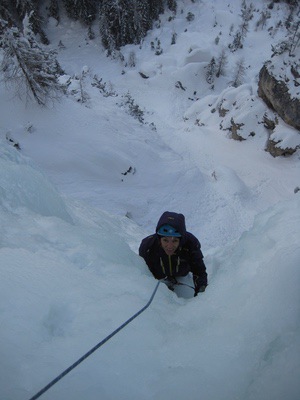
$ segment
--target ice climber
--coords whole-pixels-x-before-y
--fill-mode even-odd
[[[172,291],[174,286],[177,282],[175,277],[181,277],[192,273],[194,285],[194,297],[200,292],[205,292],[207,284],[207,275],[199,240],[191,233],[186,230],[185,219],[184,215],[173,212],[166,211],[161,216],[156,227],[156,233],[146,237],[142,241],[139,248],[139,254],[145,261],[149,269],[157,280],[163,280]]]

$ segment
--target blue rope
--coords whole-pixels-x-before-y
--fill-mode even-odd
[[[73,364],[65,370],[42,389],[32,397],[28,400],[34,400],[38,399],[41,395],[47,391],[55,384],[65,376],[87,358],[94,352],[103,345],[127,325],[131,322],[144,311],[148,308],[152,301],[157,291],[160,282],[159,280],[152,294],[150,299],[146,305],[140,310],[110,334],[80,358]]]

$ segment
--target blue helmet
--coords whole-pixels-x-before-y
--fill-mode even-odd
[[[158,228],[157,234],[161,236],[176,237],[180,237],[182,236],[179,231],[170,225],[169,224],[165,224]]]

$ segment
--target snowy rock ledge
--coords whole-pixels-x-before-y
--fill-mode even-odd
[[[285,72],[284,76],[279,75],[277,78],[272,71],[272,65],[270,60],[261,68],[259,75],[258,94],[266,103],[270,107],[275,110],[284,121],[288,124],[299,130],[300,130],[300,79],[299,81],[300,75],[295,68],[291,64],[287,65],[283,65]],[[286,76],[286,71],[290,69],[290,77]]]

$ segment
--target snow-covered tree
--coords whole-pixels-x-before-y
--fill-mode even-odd
[[[26,15],[29,15],[30,20],[31,28],[34,34],[39,36],[39,40],[44,44],[48,44],[49,41],[42,27],[44,22],[39,12],[39,8],[41,4],[42,0],[1,0],[0,9],[0,18],[8,22],[11,26],[15,26],[22,30],[22,24],[24,19]]]
[[[140,43],[142,39],[146,36],[148,30],[151,29],[152,25],[152,21],[150,17],[150,7],[149,2],[148,2],[144,0],[136,0],[132,8],[133,12],[133,21],[135,36],[135,43]]]
[[[29,21],[31,28],[31,29],[34,34],[39,36],[40,38],[41,43],[48,45],[49,43],[47,36],[42,28],[43,18],[40,17],[37,10],[33,10],[27,13],[28,15],[29,13]]]
[[[60,19],[59,8],[58,0],[50,0],[50,4],[48,10],[50,18],[51,17],[55,19],[59,22]]]
[[[12,16],[13,12],[13,8],[11,2],[8,0],[2,0],[0,4],[0,19],[7,21],[10,23],[11,23],[13,19]]]
[[[300,43],[300,21],[298,21],[292,26],[294,27],[294,31],[292,32],[290,48],[289,54],[290,56],[294,55],[294,53],[297,47],[299,47]]]
[[[134,51],[132,51],[129,54],[128,65],[131,69],[132,68],[136,66],[136,56]]]
[[[295,6],[291,7],[291,11],[288,20],[285,25],[288,31],[290,46],[289,51],[289,55],[292,56],[297,48],[300,44],[300,5],[298,2]]]
[[[216,62],[214,57],[213,56],[206,68],[206,79],[207,83],[212,84],[213,84],[216,74]]]
[[[145,36],[147,32],[152,26],[153,21],[158,17],[159,13],[164,11],[162,0],[137,0],[133,2],[130,0],[102,0],[99,11],[100,25],[100,31],[104,47],[108,50],[109,54],[123,46],[130,43],[138,44]]]
[[[31,13],[29,12],[38,10],[39,2],[39,0],[12,0],[11,2],[15,9],[18,13],[18,17],[19,16],[21,20],[25,17],[25,15]]]
[[[248,23],[253,17],[254,6],[252,2],[248,7],[246,1],[247,0],[243,0],[242,3],[241,15],[244,23],[245,22]]]
[[[227,60],[227,56],[225,50],[226,49],[222,49],[221,53],[216,62],[216,76],[218,79],[221,75],[225,75],[225,69],[228,61]]]
[[[173,31],[171,41],[171,45],[172,45],[176,44],[177,34],[178,33],[174,32]]]
[[[176,13],[177,9],[177,1],[175,0],[167,0],[167,4],[169,9],[175,13]]]
[[[5,84],[9,85],[14,87],[16,91],[22,98],[24,94],[30,97],[32,96],[40,105],[46,105],[48,100],[54,100],[58,95],[62,87],[58,82],[58,75],[62,72],[56,59],[55,52],[45,50],[36,40],[29,27],[24,35],[17,27],[9,28],[6,25],[3,30],[2,40],[2,45],[4,52],[3,59],[0,68]]]
[[[233,42],[228,46],[233,53],[239,49],[243,48],[243,43],[246,36],[248,32],[249,21],[253,18],[253,13],[254,7],[252,3],[251,3],[249,7],[247,5],[245,0],[243,0],[242,4],[242,8],[241,12],[242,22],[239,27],[239,28],[235,34],[233,40]]]
[[[134,43],[136,42],[135,38],[135,34],[133,20],[133,14],[132,9],[133,8],[129,7],[129,3],[128,0],[119,0],[118,3],[118,8],[119,12],[118,14],[119,36],[118,47],[125,45],[129,43]]]
[[[242,84],[245,74],[245,68],[244,59],[242,58],[237,62],[236,67],[234,73],[233,81],[231,83],[232,86],[236,88]]]
[[[149,3],[149,17],[152,21],[157,20],[160,14],[164,12],[164,1],[162,0],[144,0]]]
[[[261,11],[260,17],[256,24],[256,29],[257,31],[260,26],[261,31],[262,30],[266,27],[267,20],[270,19],[271,15],[270,11],[268,10],[265,10]]]
[[[232,53],[243,47],[243,37],[241,31],[237,31],[234,36],[233,41],[232,43],[228,45],[228,46]]]
[[[285,26],[287,30],[286,37],[278,43],[273,46],[271,44],[272,52],[273,52],[272,57],[288,52],[290,56],[294,56],[296,50],[300,45],[300,4],[295,4],[297,5],[291,7],[291,11],[286,21],[285,22]]]
[[[100,29],[101,39],[104,47],[108,50],[108,54],[111,55],[113,51],[117,49],[119,45],[119,32],[118,17],[119,11],[118,7],[118,3],[116,0],[113,4],[111,0],[104,0],[100,6],[99,15],[100,13]]]
[[[89,24],[95,19],[97,13],[97,9],[99,2],[96,0],[63,0],[63,3],[69,17],[75,20],[79,20],[84,23],[88,25]]]

